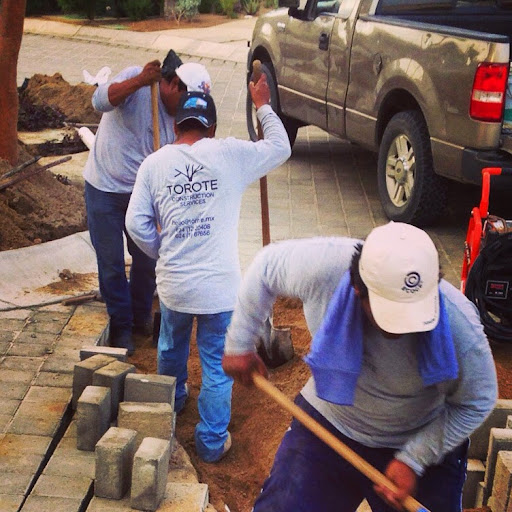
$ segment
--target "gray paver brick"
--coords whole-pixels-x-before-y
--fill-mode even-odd
[[[90,492],[93,481],[91,478],[85,477],[72,477],[52,475],[46,475],[42,474],[39,478],[31,494],[33,495],[40,496],[84,499],[86,495]]]
[[[0,480],[0,495],[6,494],[7,495],[25,495],[27,492],[32,482],[35,478],[35,473],[7,472],[2,472]],[[4,510],[0,508],[0,510]]]
[[[64,413],[68,406],[68,402],[57,401],[41,402],[26,402],[24,401],[17,410],[12,422],[8,428],[8,433],[19,434],[28,434],[44,436],[54,436],[63,419]]]
[[[42,496],[30,495],[22,508],[20,512],[81,512],[82,508],[83,500],[74,498],[48,497]]]
[[[18,512],[20,506],[24,499],[24,495],[6,495],[0,494],[0,510],[3,512]]]

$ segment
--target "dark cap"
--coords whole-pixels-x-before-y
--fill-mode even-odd
[[[197,91],[189,91],[182,94],[179,101],[175,118],[177,125],[188,119],[195,119],[199,121],[207,128],[213,126],[216,122],[216,108],[213,98],[208,94]]]
[[[183,63],[179,57],[172,48],[168,53],[163,62],[161,69],[161,73],[164,78],[170,77],[174,74],[176,69],[182,65]]]

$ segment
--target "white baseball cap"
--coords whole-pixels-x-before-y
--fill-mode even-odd
[[[391,222],[373,230],[368,236],[363,246],[359,266],[360,277],[368,289],[370,307],[377,325],[388,333],[399,334],[430,331],[436,327],[439,319],[439,260],[438,253],[433,242],[426,232],[409,224]]]
[[[211,79],[209,74],[204,65],[197,63],[184,63],[176,69],[176,73],[181,80],[187,87],[187,91],[193,91],[202,92],[209,95],[211,91]]]

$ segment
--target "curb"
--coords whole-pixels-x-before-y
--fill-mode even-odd
[[[246,64],[248,52],[248,45],[241,42],[219,42],[198,40],[180,35],[172,35],[173,30],[153,32],[142,32],[76,25],[60,22],[30,18],[26,18],[24,22],[24,33],[28,34],[85,40],[113,45],[143,48],[159,51],[173,48],[178,53],[185,54],[192,57],[200,57]]]

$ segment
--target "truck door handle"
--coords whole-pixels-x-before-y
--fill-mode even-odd
[[[329,42],[329,35],[325,33],[322,33],[319,38],[319,49],[324,51],[328,50]]]
[[[278,22],[277,25],[277,30],[280,32],[284,32],[286,26],[285,23],[281,22]]]

